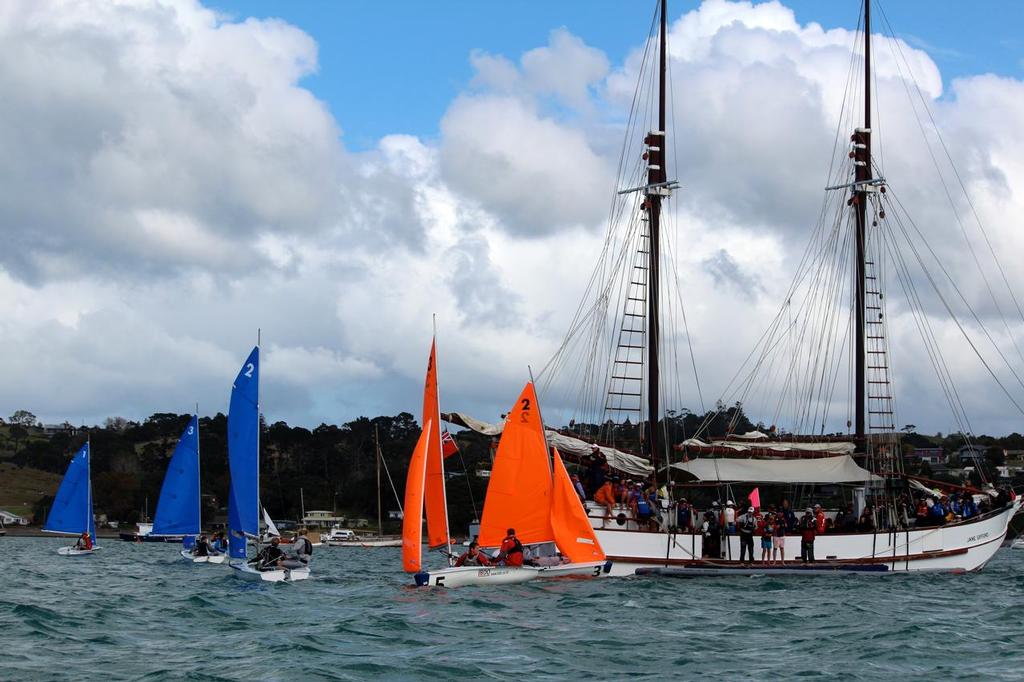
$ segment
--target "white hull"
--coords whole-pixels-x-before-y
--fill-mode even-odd
[[[934,528],[893,532],[842,534],[827,534],[817,537],[814,546],[815,560],[865,565],[885,565],[890,572],[970,572],[982,569],[999,548],[1006,534],[1009,521],[1020,508],[1023,500],[1019,499],[1005,509],[976,520]],[[739,565],[740,541],[736,534],[722,539],[722,557],[703,557],[703,537],[699,534],[637,531],[633,521],[626,521],[621,530],[614,519],[604,525],[597,510],[591,507],[591,514],[596,536],[609,559],[613,561],[611,576],[633,575],[637,568],[696,565],[707,559]],[[785,556],[788,562],[800,563],[800,536],[790,535],[784,539]],[[760,539],[754,538],[755,562],[761,558]]]
[[[195,556],[186,550],[181,550],[180,554],[184,560],[198,564],[202,563],[215,564],[223,564],[228,556],[223,554],[208,556]]]
[[[277,569],[266,571],[260,571],[248,564],[238,562],[229,564],[233,570],[233,575],[244,580],[255,582],[293,582],[310,578],[310,572],[309,568],[286,569]]]
[[[331,547],[375,548],[388,547],[402,547],[402,540],[400,539],[381,539],[377,540],[367,539],[369,540],[328,541],[327,545]]]
[[[102,548],[99,547],[95,547],[89,550],[72,547],[62,547],[57,550],[58,555],[67,556],[86,556],[91,555]]]
[[[598,578],[610,575],[612,562],[606,561],[571,563],[539,567],[538,579],[557,579],[562,578],[581,579]]]
[[[516,584],[523,583],[538,578],[542,569],[531,567],[509,567],[497,566],[493,567],[465,566],[416,573],[415,578],[417,586],[443,587],[448,588],[468,586],[490,586]]]

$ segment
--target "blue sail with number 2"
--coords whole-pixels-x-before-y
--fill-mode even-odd
[[[197,535],[201,529],[200,501],[199,434],[198,415],[193,415],[181,436],[170,460],[159,498],[153,523],[152,535]]]
[[[259,534],[259,519],[260,513],[259,488],[259,346],[255,346],[237,376],[232,388],[228,418],[228,455],[230,472],[229,517],[229,527],[234,537],[239,533],[255,536]]]

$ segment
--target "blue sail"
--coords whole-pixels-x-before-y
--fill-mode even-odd
[[[51,532],[81,534],[88,531],[95,543],[95,528],[92,510],[89,455],[89,444],[85,443],[73,458],[70,463],[48,514],[43,530]]]
[[[238,374],[232,387],[228,418],[228,454],[230,473],[230,498],[233,502],[237,525],[231,527],[231,531],[239,531],[252,535],[259,535],[259,416],[258,397],[259,375],[259,347],[255,346]]]
[[[201,529],[200,506],[200,496],[198,416],[194,415],[190,420],[177,444],[169,463],[157,505],[151,535],[175,535],[198,534]]]

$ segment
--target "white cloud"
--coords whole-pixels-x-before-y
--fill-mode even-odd
[[[405,409],[416,412],[433,313],[438,315],[444,405],[492,418],[508,407],[532,365],[537,372],[558,345],[600,251],[613,174],[642,45],[620,65],[564,28],[522,55],[473,54],[476,79],[448,106],[435,139],[388,135],[370,152],[348,153],[339,142],[345,112],[330,112],[301,83],[319,67],[313,39],[281,21],[227,21],[197,3],[141,1],[134,3],[0,4],[0,89],[6,94],[0,165],[0,414],[24,407],[46,418],[98,420],[111,413],[138,418],[157,410],[225,410],[230,381],[261,326],[265,338],[264,405],[269,418],[312,424]],[[677,272],[708,405],[714,400],[781,304],[806,238],[818,214],[854,40],[852,32],[799,23],[783,4],[709,0],[672,22],[673,125],[670,173],[682,183],[669,216]],[[1013,79],[979,75],[945,84],[924,51],[877,37],[879,133],[886,175],[928,234],[971,302],[994,324],[986,290],[932,171],[900,74],[902,54],[910,64],[999,254],[1022,253],[1024,148],[1013,132],[1024,114],[1024,85]],[[923,356],[910,350],[915,333],[906,309],[889,309],[905,419],[932,429],[951,429]],[[993,396],[984,371],[962,349],[958,333],[945,324],[940,331],[967,394]],[[984,403],[978,427],[1006,432],[1014,422],[1004,403]],[[681,407],[699,407],[686,367],[681,372]],[[986,244],[972,231],[973,246],[994,278]],[[768,419],[775,405],[770,395],[749,408]],[[1020,291],[1024,275],[1004,261],[1015,290]]]

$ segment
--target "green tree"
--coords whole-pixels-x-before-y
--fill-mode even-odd
[[[9,420],[11,424],[18,424],[25,427],[34,427],[37,423],[37,417],[32,413],[26,410],[18,410],[12,414]]]

